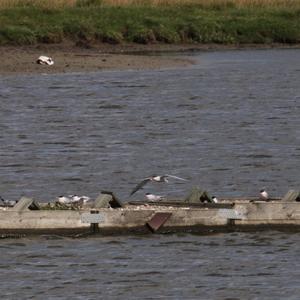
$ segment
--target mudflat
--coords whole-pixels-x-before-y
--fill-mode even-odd
[[[165,54],[168,52],[177,52],[188,50],[193,47],[186,45],[175,46],[177,45],[114,45],[104,44],[92,46],[82,45],[74,45],[70,43],[64,43],[62,44],[42,44],[31,46],[0,46],[1,61],[0,68],[0,74],[5,75],[12,74],[43,73],[89,72],[105,70],[154,69],[182,67],[193,64],[193,59]],[[54,61],[54,65],[49,66],[36,64],[36,60],[41,55],[45,55],[51,57]]]
[[[231,45],[217,44],[132,44],[134,43],[113,45],[111,44],[98,44],[94,45],[82,44],[76,44],[67,41],[59,44],[42,44],[26,46],[0,46],[1,63],[0,66],[0,75],[41,73],[43,74],[81,72],[92,72],[104,70],[140,70],[185,67],[194,64],[194,58],[182,55],[175,55],[180,53],[196,51],[201,51],[241,49],[288,48],[300,48],[299,44],[290,45],[284,44],[271,44],[266,45],[262,44]],[[36,63],[37,58],[42,55],[50,56],[54,61],[54,65],[49,66],[45,65],[40,65]]]

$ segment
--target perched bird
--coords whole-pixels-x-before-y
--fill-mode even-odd
[[[150,176],[146,178],[145,178],[139,183],[136,186],[131,192],[130,195],[131,196],[140,189],[144,187],[148,182],[166,182],[166,184],[169,180],[168,181],[169,176],[171,178],[178,179],[180,180],[187,181],[187,180],[180,177],[175,176],[166,174],[167,175],[161,175],[163,176],[157,175]]]
[[[78,201],[83,201],[83,204],[86,204],[89,200],[90,202],[90,197],[86,196],[80,196],[80,200]]]
[[[152,201],[159,201],[164,199],[166,197],[162,196],[156,195],[150,193],[146,193],[145,195],[147,199],[147,200]]]
[[[60,195],[62,196],[57,197],[57,202],[61,203],[62,204],[70,204],[72,202],[70,198],[66,196]]]
[[[4,207],[12,207],[19,201],[11,200],[7,200],[3,199],[0,195],[0,200],[3,204]]]
[[[81,202],[84,204],[88,202],[90,199],[90,198],[86,196],[81,196],[73,195],[63,196],[64,195],[57,197],[57,201],[62,204],[72,204],[76,203]]]
[[[212,196],[212,202],[214,203],[218,203],[220,201],[214,196]]]
[[[269,196],[266,190],[265,189],[261,189],[263,190],[260,190],[260,195],[259,196],[261,200],[268,201],[269,200]]]
[[[69,199],[70,197],[71,202],[76,202],[80,201],[81,197],[77,195],[68,195]]]
[[[49,57],[45,56],[41,56],[37,59],[36,63],[38,64],[45,65],[53,65],[54,63],[53,59]]]

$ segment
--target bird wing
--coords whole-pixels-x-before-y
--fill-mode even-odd
[[[146,178],[143,180],[138,184],[136,186],[131,192],[130,195],[131,196],[145,185],[150,181],[150,178]]]
[[[170,177],[175,179],[184,180],[182,181],[186,181],[188,180],[177,176],[167,174],[163,176]]]

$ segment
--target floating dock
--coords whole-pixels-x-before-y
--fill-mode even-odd
[[[75,209],[45,209],[45,204],[37,204],[31,199],[23,198],[13,207],[0,210],[0,234],[4,235],[23,234],[110,234],[133,233],[194,232],[203,233],[242,230],[276,229],[283,230],[293,230],[300,231],[300,206],[299,197],[294,192],[294,197],[271,199],[267,202],[252,198],[220,199],[218,203],[186,203],[182,201],[155,202],[130,202],[123,205],[111,205],[112,207],[100,208],[96,205],[100,201]],[[107,200],[107,206],[114,203],[112,197]]]

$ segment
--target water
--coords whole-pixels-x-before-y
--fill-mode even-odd
[[[300,239],[299,234],[288,234],[269,231],[264,233],[236,233],[207,236],[187,235],[154,235],[147,237],[130,236],[122,237],[104,237],[84,239],[71,239],[55,237],[46,237],[17,240],[2,240],[0,244],[1,251],[0,266],[0,291],[1,299],[24,299],[271,299],[299,299],[300,288],[299,283],[299,247]]]
[[[86,74],[33,75],[0,77],[0,194],[7,199],[17,199],[24,194],[42,201],[49,201],[62,194],[84,194],[94,197],[103,189],[114,191],[120,199],[127,200],[129,192],[140,179],[153,173],[172,174],[188,178],[188,182],[173,182],[167,185],[148,185],[143,192],[138,192],[133,199],[142,199],[145,192],[157,192],[171,197],[186,195],[192,186],[198,185],[219,197],[256,195],[260,187],[266,187],[272,196],[281,196],[290,188],[299,188],[300,130],[300,50],[262,50],[197,53],[194,57],[198,63],[191,68],[171,70],[106,72]],[[299,299],[299,234],[270,232],[260,233],[237,233],[206,236],[188,235],[158,235],[79,239],[48,237],[1,240],[0,275],[0,295],[5,299],[31,298],[36,299],[257,299]]]
[[[108,72],[85,74],[72,74],[17,76],[2,77],[0,83],[0,128],[0,166],[1,196],[11,199],[17,199],[24,194],[42,200],[49,201],[62,194],[86,194],[94,198],[102,189],[114,191],[122,200],[127,200],[129,192],[139,180],[154,173],[163,173],[178,175],[191,180],[187,183],[177,182],[167,185],[152,185],[136,195],[136,199],[141,199],[146,192],[157,192],[172,197],[184,197],[192,186],[199,185],[219,197],[256,195],[259,188],[266,187],[272,196],[281,196],[290,188],[299,188],[300,130],[300,50],[262,50],[258,51],[232,51],[199,54],[195,56],[199,63],[191,68],[173,70]]]

